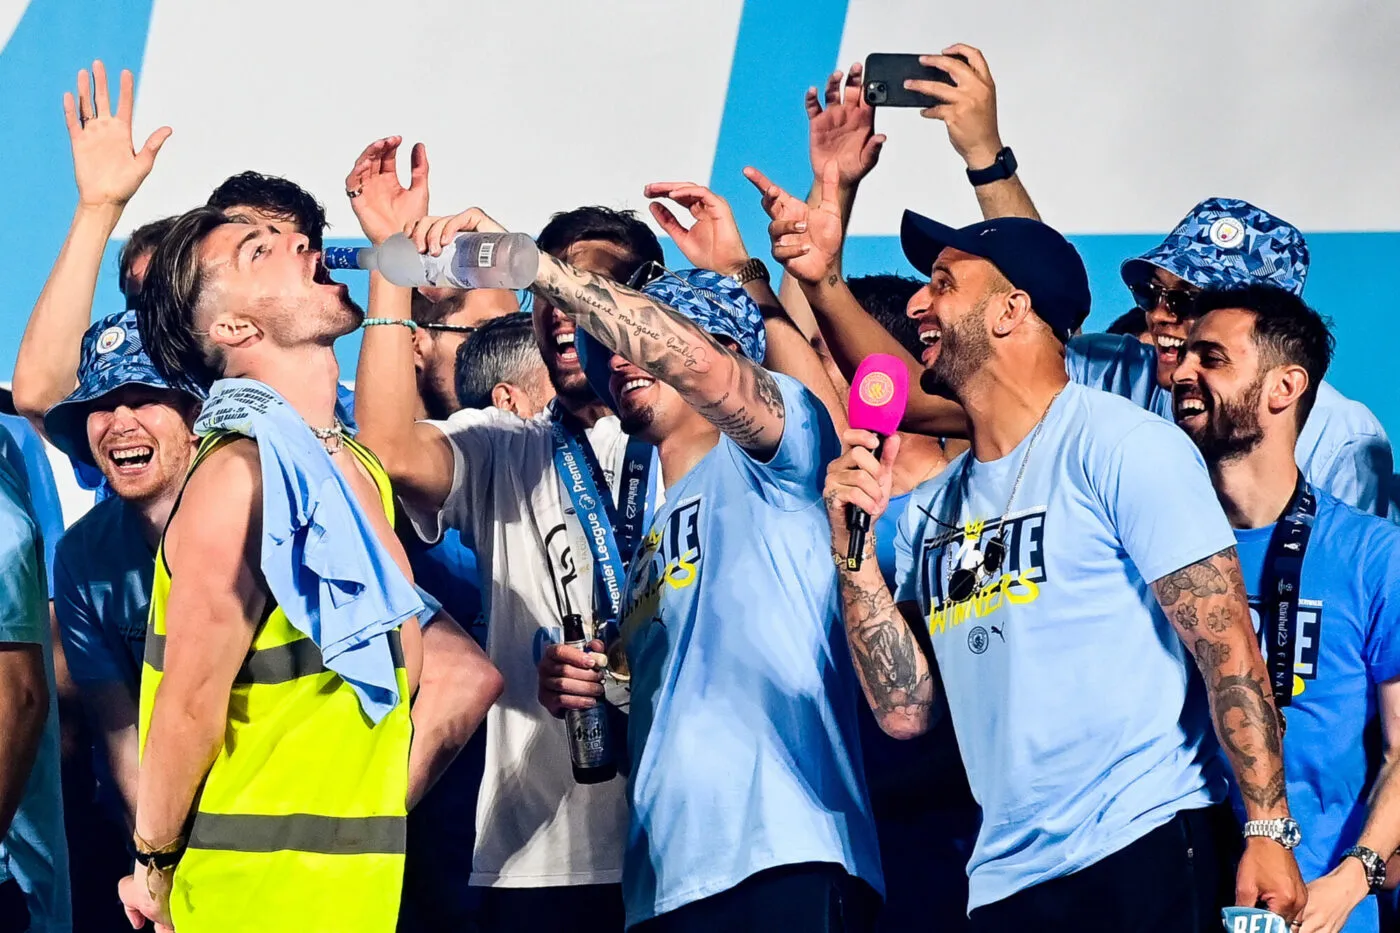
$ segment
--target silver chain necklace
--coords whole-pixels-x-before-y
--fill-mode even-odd
[[[991,574],[998,572],[1005,553],[1004,528],[1012,510],[1032,452],[1048,418],[1051,409],[1063,390],[1063,385],[1052,397],[1034,428],[1016,475],[1004,510],[996,528],[997,537],[988,543],[986,549],[974,545],[961,554],[947,581],[946,594],[956,602],[969,597],[984,573]],[[974,453],[969,449],[959,480],[959,516],[968,497],[968,485]],[[973,523],[969,521],[962,524],[964,542],[980,541],[981,533],[980,527],[975,535],[970,534]],[[955,590],[970,590],[965,595],[957,596]]]
[[[337,419],[331,428],[320,428],[307,424],[311,431],[321,442],[328,454],[336,454],[344,448],[345,426]]]

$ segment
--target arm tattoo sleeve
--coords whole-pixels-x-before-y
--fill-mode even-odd
[[[867,699],[881,728],[895,737],[908,738],[928,730],[933,697],[933,686],[929,666],[904,616],[896,606],[877,569],[852,573],[843,569],[839,574],[843,611],[849,646]]]
[[[1266,669],[1250,619],[1247,596],[1234,546],[1161,578],[1153,584],[1159,603],[1192,653],[1206,684],[1216,732],[1231,764],[1251,818],[1287,814],[1281,740],[1281,720],[1276,710]]]
[[[609,348],[659,380],[670,385],[709,422],[749,451],[770,454],[781,440],[784,423],[784,405],[778,385],[771,374],[761,366],[727,350],[685,316],[641,293],[543,254],[533,291]]]

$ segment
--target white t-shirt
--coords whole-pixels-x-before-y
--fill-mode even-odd
[[[561,641],[564,594],[575,611],[590,619],[593,602],[592,556],[557,476],[549,415],[527,421],[496,409],[459,411],[446,421],[430,423],[450,438],[455,456],[452,487],[439,516],[408,513],[420,535],[431,543],[448,526],[458,529],[465,544],[476,551],[483,589],[483,607],[488,623],[486,652],[505,680],[504,693],[487,715],[485,771],[478,798],[477,829],[471,885],[523,888],[620,882],[627,818],[625,782],[622,776],[598,785],[580,785],[573,779],[564,725],[545,710],[538,700],[537,663],[546,645]],[[622,467],[628,438],[611,415],[585,432],[611,487]]]

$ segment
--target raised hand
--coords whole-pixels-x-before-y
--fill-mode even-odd
[[[806,91],[805,104],[809,120],[809,145],[814,177],[821,178],[828,163],[835,160],[839,170],[839,184],[844,188],[854,188],[875,166],[886,137],[874,133],[874,109],[863,98],[863,65],[854,62],[844,79],[839,69],[829,77],[825,90],[825,109],[820,101],[815,86]]]
[[[647,198],[668,198],[687,210],[696,221],[688,230],[665,205],[654,201],[649,205],[652,216],[694,266],[728,276],[735,276],[749,259],[731,209],[726,200],[706,187],[690,182],[658,182],[645,185],[643,193]]]
[[[838,200],[839,168],[834,160],[828,162],[821,177],[821,202],[813,207],[789,194],[753,167],[745,168],[744,174],[763,195],[763,208],[772,220],[769,227],[773,258],[782,264],[788,273],[802,283],[816,284],[825,279],[834,285],[840,274],[840,259],[843,236]]]
[[[427,215],[429,193],[428,188],[429,165],[425,146],[419,142],[412,147],[410,162],[410,185],[405,189],[399,180],[396,159],[403,137],[391,136],[370,143],[357,159],[346,179],[346,194],[366,236],[375,246]]]
[[[944,69],[953,79],[956,85],[924,80],[905,81],[905,87],[935,99],[934,105],[922,111],[921,116],[945,122],[951,144],[971,169],[982,169],[990,167],[1003,147],[998,131],[995,83],[983,54],[976,48],[962,44],[954,44],[938,55],[921,56],[920,64]],[[965,56],[965,61],[953,55]]]
[[[131,199],[152,169],[157,154],[172,132],[169,126],[160,127],[149,136],[141,150],[133,150],[132,117],[134,102],[134,77],[128,69],[121,72],[116,114],[112,114],[107,75],[101,60],[93,62],[91,81],[86,68],[77,73],[77,94],[64,93],[63,107],[71,144],[80,206],[91,207],[109,206],[120,209]]]
[[[841,437],[845,452],[828,466],[824,495],[832,530],[832,546],[834,551],[845,552],[849,531],[846,514],[846,505],[853,505],[867,512],[873,521],[883,515],[889,504],[893,479],[893,465],[898,454],[899,436],[895,434],[886,440],[878,458],[875,452],[880,446],[880,438],[872,432],[849,428]]]
[[[446,245],[462,232],[504,233],[506,229],[478,208],[474,207],[455,215],[447,216],[425,216],[405,225],[402,232],[412,239],[420,252],[438,256]]]

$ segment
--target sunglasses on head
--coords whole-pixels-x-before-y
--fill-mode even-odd
[[[1006,553],[1005,543],[1000,533],[996,537],[991,539],[979,553],[980,557],[975,567],[956,569],[949,578],[947,589],[947,600],[954,602],[961,602],[967,600],[974,594],[983,575],[992,576],[998,575]]]
[[[1200,290],[1187,287],[1172,288],[1155,281],[1150,280],[1131,285],[1130,290],[1138,308],[1146,312],[1152,311],[1164,304],[1168,312],[1179,318],[1194,317]]]

